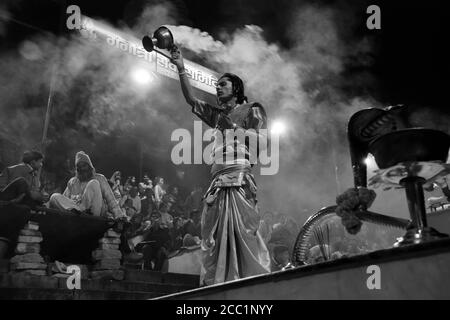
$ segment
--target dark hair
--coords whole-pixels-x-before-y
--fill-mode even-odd
[[[233,95],[237,98],[236,102],[239,104],[249,101],[245,95],[244,90],[244,85],[242,79],[237,76],[237,75],[230,73],[225,73],[218,79],[227,78],[231,81],[233,90]]]
[[[23,153],[22,160],[23,162],[30,165],[31,161],[36,160],[36,161],[44,158],[43,154],[38,151],[26,151]]]
[[[160,218],[161,218],[161,214],[157,211],[153,211],[150,216],[150,217],[153,216]]]
[[[173,225],[175,225],[180,221],[182,221],[184,223],[183,219],[181,218],[183,217],[175,217],[173,220]]]
[[[132,183],[131,180],[136,177],[132,176],[128,176],[126,180],[125,185],[129,184],[130,185],[135,186],[136,184],[137,183]]]

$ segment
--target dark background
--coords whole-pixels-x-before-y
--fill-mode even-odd
[[[325,4],[333,4],[361,12],[360,35],[369,34],[375,37],[376,49],[373,53],[374,64],[368,69],[379,81],[380,85],[376,94],[379,99],[388,103],[406,103],[411,102],[433,104],[440,106],[446,102],[450,52],[448,48],[450,12],[446,1],[431,0],[427,1],[370,1],[306,1],[310,3]],[[300,1],[280,0],[276,1],[260,0],[221,0],[217,1],[199,0],[180,0],[172,2],[182,14],[180,24],[186,24],[208,32],[215,37],[221,30],[232,30],[248,23],[259,25],[264,29],[264,34],[267,40],[289,48],[290,42],[286,34],[287,30],[284,21],[289,12]],[[120,21],[131,24],[147,2],[142,0],[120,1],[83,1],[29,0],[27,1],[11,1],[10,10],[14,18],[53,33],[68,32],[64,27],[60,29],[60,22],[56,18],[68,4],[78,4],[82,9],[82,13],[94,17],[100,17],[114,24]],[[8,33],[2,40],[2,48],[14,47],[22,40],[37,31],[11,22],[8,28]],[[369,4],[375,4],[381,7],[382,30],[369,30],[365,27],[367,15],[365,11]],[[352,75],[350,70],[348,77]]]

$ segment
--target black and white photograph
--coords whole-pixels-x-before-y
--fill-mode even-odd
[[[148,300],[149,308],[169,300],[158,313],[178,318],[271,317],[296,310],[295,304],[282,305],[283,300],[450,300],[450,107],[449,103],[450,51],[450,11],[445,1],[355,0],[0,0],[0,300]]]

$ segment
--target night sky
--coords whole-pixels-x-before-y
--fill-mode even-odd
[[[142,9],[147,3],[171,2],[177,9],[177,14],[180,23],[206,31],[215,37],[223,31],[231,31],[246,24],[255,24],[263,27],[265,39],[286,48],[290,47],[286,19],[292,9],[302,3],[311,3],[317,5],[331,5],[348,11],[359,12],[360,19],[354,33],[355,37],[369,36],[376,43],[372,53],[373,63],[367,70],[376,77],[378,83],[373,93],[379,99],[387,104],[402,103],[423,103],[441,106],[445,103],[446,92],[450,67],[448,46],[450,13],[445,1],[408,1],[404,0],[388,1],[332,1],[248,0],[244,1],[234,0],[219,1],[197,0],[157,1],[134,0],[126,1],[108,1],[104,0],[92,1],[56,1],[44,0],[10,1],[6,0],[12,17],[29,24],[54,33],[67,32],[65,28],[60,29],[59,12],[66,7],[65,3],[79,5],[83,14],[93,17],[99,17],[116,25],[123,23],[132,25]],[[10,22],[8,32],[2,40],[2,47],[16,46],[20,41],[35,31]],[[382,21],[382,30],[368,30],[365,26],[367,15],[365,11],[369,4],[376,4],[381,7]],[[347,70],[346,76],[352,77],[352,70]]]

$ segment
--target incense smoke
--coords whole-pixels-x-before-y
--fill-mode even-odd
[[[262,210],[272,210],[287,213],[303,221],[311,214],[324,206],[334,204],[336,195],[352,185],[352,179],[345,132],[347,120],[355,111],[370,107],[382,107],[382,105],[369,95],[350,95],[339,89],[344,85],[365,86],[370,87],[373,80],[370,75],[360,74],[357,82],[348,82],[342,75],[346,68],[371,64],[371,39],[352,39],[350,34],[343,36],[338,21],[345,13],[341,10],[329,7],[304,6],[297,9],[291,18],[293,22],[289,30],[294,44],[289,51],[265,40],[262,28],[252,25],[245,26],[224,37],[226,41],[220,42],[199,30],[183,26],[169,26],[177,43],[207,58],[210,65],[218,66],[221,72],[229,71],[239,74],[244,79],[247,94],[251,100],[261,102],[266,108],[270,122],[279,118],[286,123],[289,130],[281,139],[280,162],[280,173],[273,177],[259,177],[259,199]],[[396,191],[389,193],[378,191],[380,201],[375,203],[374,209],[390,214],[407,213],[402,194]]]
[[[273,177],[258,177],[260,211],[272,210],[285,213],[302,222],[312,213],[324,206],[334,204],[336,195],[351,186],[352,179],[345,132],[346,122],[351,114],[362,108],[381,106],[370,92],[377,84],[370,74],[362,72],[345,75],[348,69],[371,65],[371,38],[354,36],[355,27],[360,16],[341,7],[328,5],[316,6],[305,4],[292,8],[286,16],[288,38],[291,44],[287,49],[266,39],[262,27],[255,25],[243,25],[232,32],[222,31],[215,37],[198,29],[178,24],[183,18],[172,4],[158,3],[146,7],[131,26],[122,26],[120,31],[133,34],[138,38],[153,31],[160,25],[169,25],[176,41],[186,52],[186,57],[220,72],[230,71],[240,75],[246,84],[246,93],[250,100],[262,103],[268,113],[269,123],[279,118],[286,123],[288,130],[281,139],[280,160],[280,173]],[[18,148],[24,149],[39,145],[49,90],[54,90],[47,156],[47,170],[60,172],[55,177],[62,180],[68,176],[75,152],[81,150],[91,153],[96,170],[108,175],[117,169],[136,175],[141,149],[147,158],[144,168],[156,175],[169,175],[175,168],[167,164],[172,146],[170,139],[171,132],[177,128],[192,129],[194,117],[182,97],[178,82],[153,81],[148,87],[135,85],[128,74],[135,68],[146,68],[135,57],[119,51],[102,42],[83,39],[77,32],[63,37],[37,35],[22,42],[18,49],[2,52],[0,58],[0,97],[0,111],[8,117],[2,117],[1,137],[12,137]],[[380,195],[373,209],[394,215],[404,215],[406,211],[403,196],[391,193]],[[208,182],[207,169],[192,166],[184,169],[193,173],[192,181]],[[8,29],[0,25],[0,32]],[[213,101],[214,97],[202,97]]]

